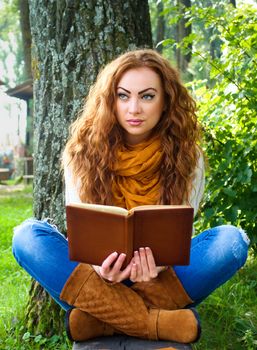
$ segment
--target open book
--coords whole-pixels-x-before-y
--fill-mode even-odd
[[[151,205],[139,206],[129,210],[118,207],[93,204],[75,203],[70,203],[66,207],[69,254],[71,260],[97,265],[101,265],[105,258],[114,251],[126,254],[126,260],[124,266],[128,264],[132,258],[135,250],[137,250],[141,247],[151,247],[155,260],[157,266],[178,265],[189,265],[190,250],[193,220],[193,208],[189,206],[179,205]]]

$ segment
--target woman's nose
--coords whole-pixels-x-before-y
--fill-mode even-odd
[[[131,98],[131,100],[129,102],[129,113],[132,114],[137,114],[141,112],[141,106],[139,100],[136,98]]]

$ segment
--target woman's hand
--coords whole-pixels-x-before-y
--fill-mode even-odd
[[[159,273],[168,268],[163,266],[157,267],[151,250],[149,247],[145,247],[147,248],[140,248],[139,251],[135,251],[134,253],[134,257],[132,260],[132,264],[130,276],[130,280],[133,282],[147,282],[157,277]]]
[[[121,270],[124,260],[125,262],[126,255],[122,253],[122,254],[118,255],[118,254],[119,253],[115,252],[111,254],[103,261],[103,262],[101,266],[97,266],[93,265],[93,267],[98,274],[105,280],[111,282],[116,282],[114,283],[120,282],[126,279],[130,276],[131,272],[131,269],[133,261],[131,259],[131,261],[127,267],[123,270]]]

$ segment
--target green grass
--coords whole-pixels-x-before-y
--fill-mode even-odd
[[[25,313],[30,281],[28,274],[19,267],[12,255],[11,244],[13,228],[27,218],[32,216],[32,200],[31,187],[27,187],[19,191],[9,192],[0,189],[0,309],[0,350],[30,350],[45,349],[66,350],[71,348],[71,344],[67,340],[65,336],[61,338],[56,335],[47,339],[40,335],[32,335],[27,332],[25,326]],[[256,277],[257,265],[257,260],[251,253],[246,264],[240,272],[206,299],[198,308],[202,322],[202,336],[199,342],[193,346],[194,350],[252,350],[257,348],[257,281]]]
[[[198,310],[202,321],[202,336],[199,342],[194,345],[194,349],[201,350],[209,350],[213,349],[218,350],[253,350],[257,348],[257,282],[256,278],[257,264],[257,260],[251,253],[245,266],[229,281],[219,288],[206,299],[203,303],[198,306]]]
[[[30,277],[16,262],[12,254],[11,248],[11,244],[13,232],[13,228],[19,224],[27,218],[32,216],[32,189],[30,185],[23,189],[12,192],[7,191],[7,185],[5,189],[0,189],[0,301],[0,350],[27,350],[46,349],[65,350],[70,348],[70,344],[64,336],[61,340],[57,335],[47,339],[40,335],[36,336],[30,335],[25,328],[25,314],[30,284]],[[12,185],[10,182],[8,185]]]
[[[0,194],[0,239],[1,243],[0,254],[0,286],[1,284],[0,295],[1,304],[0,309],[0,339],[7,336],[6,331],[8,329],[15,323],[22,311],[22,307],[26,298],[27,291],[29,284],[29,278],[25,272],[17,265],[12,255],[11,248],[12,231],[14,226],[16,226],[26,218],[32,215],[32,210],[31,206],[32,198],[29,189],[17,195],[17,193],[8,193],[8,196]]]
[[[13,192],[0,191],[0,239],[1,243],[0,252],[0,298],[1,302],[0,311],[0,348],[5,349],[4,344],[7,340],[10,334],[10,330],[15,327],[23,316],[25,304],[27,299],[29,284],[29,277],[18,265],[13,257],[11,250],[12,231],[13,227],[17,225],[29,216],[32,216],[32,201],[31,188],[26,188],[26,190]]]

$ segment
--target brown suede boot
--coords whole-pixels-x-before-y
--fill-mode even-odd
[[[135,292],[121,283],[113,284],[105,283],[98,275],[90,265],[84,264],[79,264],[72,273],[61,292],[60,299],[78,308],[96,318],[108,324],[117,330],[128,335],[149,339],[160,339],[171,340],[179,342],[191,342],[195,340],[199,337],[199,322],[194,311],[190,310],[183,310],[173,311],[152,309],[148,310],[140,296]]]
[[[188,305],[192,304],[193,301],[188,295],[184,289],[180,281],[171,267],[159,273],[157,277],[148,282],[137,282],[130,287],[138,293],[143,299],[147,306],[159,308],[169,310],[175,310],[183,308]]]
[[[101,336],[109,336],[114,334],[114,329],[110,326],[87,313],[82,311],[79,309],[74,308],[67,311],[66,316],[66,330],[68,338],[73,341],[82,341],[93,338]]]
[[[195,342],[199,339],[201,334],[201,330],[199,318],[198,314],[195,309],[191,309],[169,310],[162,310],[150,309],[150,313],[153,312],[159,312],[158,317],[158,326],[157,324],[158,331],[158,335],[159,339],[166,340],[170,340],[182,343],[190,343]]]

